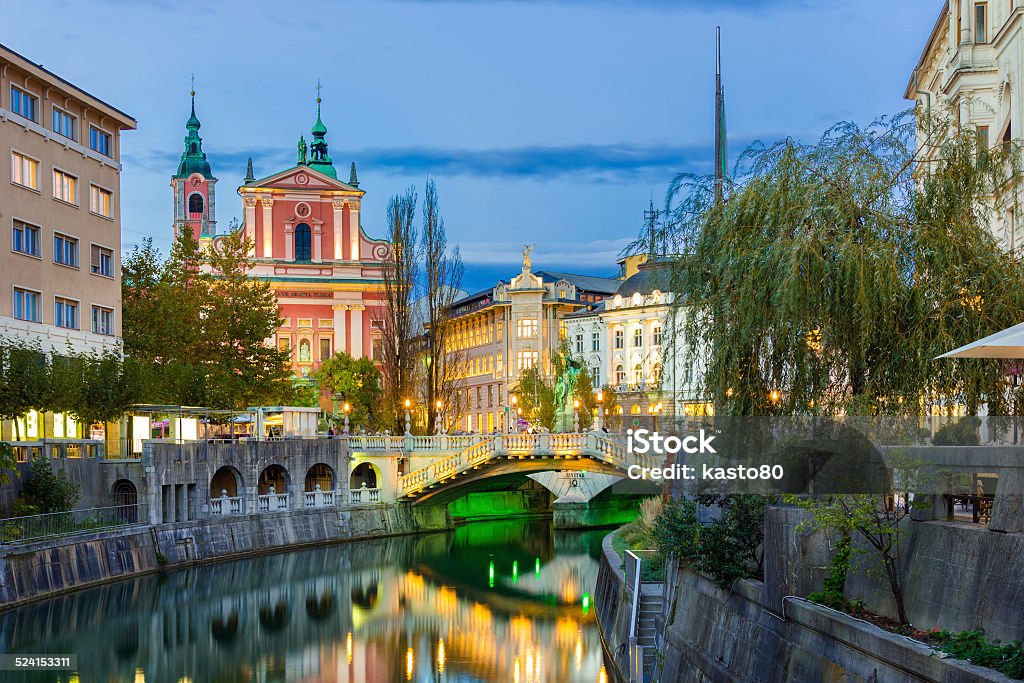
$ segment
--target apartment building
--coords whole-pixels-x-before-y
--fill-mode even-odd
[[[135,119],[4,46],[0,44],[0,152],[9,158],[0,177],[0,332],[0,339],[37,340],[43,350],[71,348],[80,352],[117,350],[121,336],[120,205],[120,133],[137,128]]]

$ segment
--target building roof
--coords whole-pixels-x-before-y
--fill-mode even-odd
[[[948,20],[948,4],[944,2],[939,14],[919,59],[911,75],[903,97],[909,100],[916,100],[916,91],[918,87],[917,78],[918,72],[924,65],[932,48],[944,25]]]
[[[603,301],[586,307],[561,317],[564,319],[569,319],[584,318],[596,316],[605,310],[606,306],[606,301]]]
[[[608,294],[614,294],[622,281],[614,278],[567,273],[555,271],[539,271],[534,274],[547,280],[556,281],[564,279],[577,288],[584,291]]]
[[[667,263],[641,264],[639,271],[622,282],[615,293],[625,298],[637,293],[647,295],[655,290],[666,291],[671,287],[671,273]]]

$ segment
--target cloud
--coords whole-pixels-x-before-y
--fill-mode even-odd
[[[597,180],[613,180],[649,176],[668,177],[680,171],[709,171],[713,154],[711,146],[694,146],[621,143],[559,146],[537,146],[476,150],[426,147],[368,148],[334,155],[354,160],[362,171],[407,176],[435,175],[444,177],[461,176],[515,179],[582,177]],[[245,152],[209,154],[215,173],[228,169],[244,170],[247,157],[252,156],[257,169],[284,169],[294,162],[294,149],[264,148]],[[178,154],[160,151],[149,151],[125,156],[126,163],[149,171],[172,172],[178,161]],[[348,162],[336,158],[336,166],[343,171]]]

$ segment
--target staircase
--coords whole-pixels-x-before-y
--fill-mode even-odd
[[[657,621],[662,612],[663,606],[662,586],[658,584],[641,584],[641,590],[637,621],[637,645],[644,648],[642,665],[643,681],[652,681],[655,664]]]

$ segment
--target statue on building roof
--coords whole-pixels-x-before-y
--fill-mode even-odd
[[[307,145],[304,136],[300,136],[300,139],[298,143],[298,165],[305,165],[307,162]]]
[[[529,272],[532,266],[532,262],[530,254],[535,247],[535,244],[531,245],[525,245],[522,252],[523,258],[523,268],[524,272]]]

